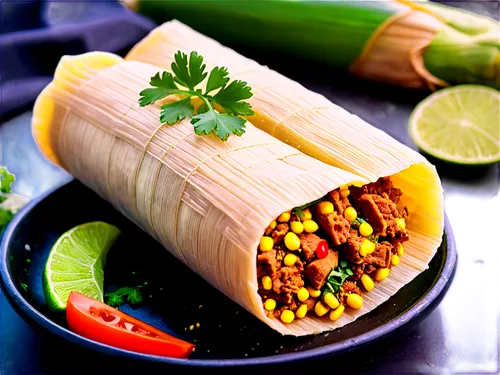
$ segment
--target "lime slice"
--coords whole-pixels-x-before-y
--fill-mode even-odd
[[[411,136],[416,144],[424,151],[433,156],[446,161],[463,164],[486,164],[500,161],[500,92],[488,87],[476,85],[461,85],[437,91],[417,105],[410,117],[409,124]]]
[[[71,291],[77,291],[89,297],[103,301],[104,264],[109,250],[121,232],[115,226],[102,222],[92,222],[77,226],[62,235],[53,246],[47,260],[43,275],[43,287],[46,300],[51,310],[62,311],[66,309],[67,300]]]

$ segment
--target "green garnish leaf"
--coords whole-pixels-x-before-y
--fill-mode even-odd
[[[20,283],[21,287],[26,291],[28,291],[28,285],[25,283]]]
[[[0,207],[0,232],[3,231],[14,217],[14,213],[11,210]]]
[[[3,166],[0,166],[0,203],[5,202],[8,198],[1,194],[7,194],[11,193],[11,185],[15,180],[15,175],[9,172],[7,168]],[[12,210],[0,206],[0,234],[4,230],[13,218],[14,214]]]
[[[164,104],[161,108],[160,116],[160,120],[162,123],[166,123],[170,125],[174,124],[188,117],[192,117],[194,113],[194,108],[190,101],[189,97],[168,104]]]
[[[353,275],[353,271],[348,268],[348,263],[343,259],[338,266],[334,269],[332,269],[325,282],[325,285],[321,297],[322,299],[326,293],[331,293],[338,294],[342,285],[348,277]]]
[[[142,302],[143,298],[140,290],[141,286],[135,287],[124,287],[120,288],[113,292],[107,293],[105,295],[105,303],[112,307],[119,307],[126,303],[128,303],[132,306],[136,305]]]
[[[140,97],[139,102],[140,106],[144,106],[152,104],[157,101],[165,98],[166,97],[174,94],[178,94],[182,90],[174,89],[168,89],[160,87],[153,88],[149,88],[144,90],[140,92]]]
[[[134,288],[133,290],[129,292],[127,296],[127,300],[131,305],[135,305],[141,303],[143,298],[142,299],[142,294],[139,290]]]
[[[254,112],[251,108],[250,104],[246,102],[224,101],[218,101],[217,103],[222,107],[223,107],[226,112],[231,115],[240,115],[244,116],[248,115],[252,115],[255,113]]]
[[[105,297],[106,304],[110,305],[109,306],[117,308],[118,307],[122,306],[124,303],[122,295],[121,295],[114,293],[107,293]]]
[[[253,95],[247,83],[239,80],[229,82],[227,67],[216,67],[211,71],[207,81],[205,94],[197,87],[208,75],[205,71],[206,66],[203,62],[203,57],[193,50],[188,57],[185,53],[178,51],[171,66],[173,74],[168,72],[158,73],[150,80],[151,87],[141,91],[139,101],[140,106],[150,105],[173,94],[184,96],[180,101],[162,105],[160,115],[160,122],[172,125],[186,118],[192,117],[191,122],[194,126],[195,134],[204,135],[214,132],[224,142],[232,134],[240,136],[244,133],[246,120],[240,116],[250,115],[254,114],[249,103],[244,101]],[[190,101],[190,97],[199,97],[203,102],[196,112]],[[214,108],[215,103],[223,108],[226,113],[219,113]],[[208,95],[215,90],[219,90],[214,96]],[[185,88],[179,88],[177,84]]]
[[[170,89],[178,89],[177,85],[175,84],[173,75],[172,74],[168,72],[164,72],[161,74],[158,72],[156,75],[151,78],[150,83],[151,86],[156,87]]]
[[[307,208],[322,201],[325,197],[321,197],[309,203],[305,204],[301,206],[296,207],[291,211],[294,213],[302,220],[304,215],[304,213],[303,211]]]
[[[206,78],[207,74],[205,71],[206,65],[203,64],[203,57],[199,55],[195,50],[191,52],[188,61],[188,56],[179,50],[174,57],[176,61],[171,64],[171,68],[174,74],[174,81],[187,88],[194,91],[196,86]]]
[[[154,87],[148,88],[140,92],[140,97],[139,102],[140,106],[144,106],[149,105],[170,95],[182,93],[183,91],[178,88],[175,83],[172,74],[164,71],[162,75],[158,72],[155,76],[152,77],[150,81],[150,85]]]
[[[228,74],[229,74],[226,67],[215,67],[211,72],[207,82],[206,93],[207,94],[217,89],[224,88],[229,81]]]
[[[216,113],[217,120],[216,131],[217,136],[224,141],[232,134],[240,136],[245,132],[245,126],[246,120],[240,117],[227,114],[223,113],[223,114]]]
[[[210,134],[216,128],[217,124],[217,120],[215,111],[207,111],[200,114],[200,113],[193,117],[192,121],[191,121],[194,125],[195,133],[198,135]]]
[[[3,193],[10,193],[11,191],[11,184],[15,181],[15,177],[14,174],[10,173],[6,167],[0,167],[0,192]]]
[[[363,223],[367,222],[367,221],[360,217],[358,217],[350,223],[352,227],[353,226],[357,226],[356,227],[362,224]]]
[[[222,88],[213,98],[214,101],[225,109],[229,114],[238,115],[251,115],[255,113],[251,109],[250,104],[242,101],[251,97],[252,96],[251,89],[244,81],[237,80],[232,82],[227,86]]]
[[[232,134],[240,136],[245,132],[245,122],[247,121],[242,118],[223,113],[221,114],[214,111],[207,111],[207,112],[199,114],[193,117],[192,122],[195,126],[194,126],[196,134],[201,135],[210,133],[215,129],[217,136],[224,141]]]

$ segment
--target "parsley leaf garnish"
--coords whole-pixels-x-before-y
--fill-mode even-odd
[[[246,120],[240,116],[254,115],[250,104],[244,101],[253,95],[250,88],[246,82],[238,80],[229,82],[227,67],[214,67],[209,74],[205,71],[206,66],[203,62],[203,58],[195,50],[188,56],[179,50],[175,55],[171,67],[173,74],[169,72],[159,72],[151,78],[150,83],[151,87],[140,92],[139,106],[146,106],[172,95],[180,95],[183,99],[161,106],[160,121],[172,125],[186,118],[192,118],[191,122],[197,135],[205,135],[214,132],[224,142],[232,134],[240,136],[244,133]],[[202,99],[202,104],[196,111],[190,100],[193,96]],[[205,92],[196,87],[206,79],[208,75]],[[214,108],[215,104],[219,105],[226,113],[219,113]],[[217,90],[216,94],[210,94]]]
[[[143,298],[140,289],[143,286],[138,286],[136,287],[124,287],[120,288],[113,292],[107,293],[105,295],[105,299],[107,305],[114,307],[119,307],[124,304],[127,303],[134,306],[142,302]]]
[[[0,207],[0,232],[8,225],[13,218],[14,217],[14,213],[9,209],[4,208]]]
[[[304,210],[309,207],[323,200],[326,197],[322,197],[301,206],[296,207],[292,209],[292,213],[294,213],[302,220],[304,216]]]
[[[6,167],[0,167],[0,192],[3,193],[10,193],[11,191],[11,184],[15,181],[15,177],[14,174],[10,173],[9,172]]]
[[[367,221],[360,217],[358,217],[350,223],[352,227],[358,228],[361,224],[367,222]]]
[[[194,108],[191,103],[189,97],[184,99],[167,104],[164,104],[161,108],[160,116],[160,120],[162,123],[166,123],[170,125],[174,124],[188,117],[192,117],[194,113]]]
[[[340,290],[340,288],[348,277],[353,275],[353,271],[348,267],[348,263],[343,260],[339,264],[335,269],[332,269],[326,280],[324,289],[321,298],[323,298],[325,294],[331,292],[337,294]]]
[[[370,241],[377,243],[375,244],[378,244],[379,240],[380,234],[373,234],[367,237]]]
[[[14,174],[10,173],[7,168],[2,166],[0,169],[0,204],[7,200],[7,196],[3,194],[8,194],[11,192],[11,185],[15,180]],[[0,206],[0,234],[15,216],[12,210]]]
[[[228,74],[229,74],[226,67],[215,67],[211,72],[207,82],[206,91],[207,94],[217,89],[224,88],[229,81]]]

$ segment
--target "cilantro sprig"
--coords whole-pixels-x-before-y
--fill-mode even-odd
[[[9,172],[7,168],[2,166],[0,168],[0,193],[7,194],[11,192],[11,185],[15,180],[15,175]]]
[[[302,220],[304,216],[304,210],[311,206],[316,204],[322,201],[325,197],[322,197],[301,206],[296,207],[292,209],[293,214],[294,213]]]
[[[114,307],[119,307],[126,303],[127,303],[133,306],[140,304],[143,300],[142,292],[141,291],[142,285],[134,287],[122,287],[112,292],[105,294],[105,301],[109,306]]]
[[[209,75],[206,71],[206,66],[203,62],[203,57],[195,51],[190,53],[189,57],[179,50],[175,55],[171,68],[173,74],[169,72],[159,72],[151,78],[150,83],[151,87],[140,92],[139,106],[146,106],[172,95],[179,95],[183,99],[162,105],[160,113],[160,122],[172,125],[186,118],[190,118],[196,134],[201,135],[209,134],[215,131],[217,136],[224,141],[232,134],[240,136],[244,133],[246,120],[240,116],[254,115],[250,104],[244,101],[253,95],[250,88],[245,81],[237,80],[230,81],[226,67],[216,67],[212,69]],[[195,115],[195,109],[191,102],[191,97],[199,97],[202,102]],[[196,87],[206,79],[208,75],[205,91]],[[222,114],[214,109],[215,104],[219,106],[226,112]]]
[[[321,298],[327,293],[331,292],[337,295],[340,290],[340,288],[348,277],[353,275],[352,269],[348,268],[348,264],[346,261],[342,260],[336,268],[332,269],[325,282],[325,286]]]
[[[16,212],[26,203],[27,199],[13,193],[12,194],[11,187],[12,183],[16,181],[15,175],[9,172],[7,168],[3,166],[0,166],[0,236],[3,231],[12,220],[14,217]]]

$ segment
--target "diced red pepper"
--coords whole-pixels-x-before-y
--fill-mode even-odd
[[[321,259],[327,257],[328,253],[328,244],[326,240],[321,240],[318,244],[316,249],[315,252],[317,257]]]

